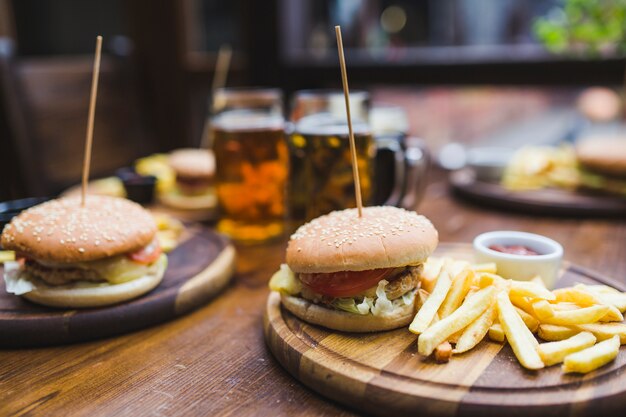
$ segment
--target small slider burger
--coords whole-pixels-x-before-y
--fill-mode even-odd
[[[175,150],[169,155],[168,162],[175,175],[175,188],[161,196],[162,202],[170,207],[189,210],[210,208],[215,206],[216,199],[213,184],[213,179],[215,171],[215,158],[212,151],[204,149],[199,149],[190,148]]]
[[[438,244],[438,233],[429,220],[421,215],[395,207],[364,207],[362,217],[358,218],[357,209],[338,211],[322,216],[302,226],[291,236],[286,253],[286,262],[270,281],[271,290],[280,292],[283,307],[304,321],[340,331],[357,332],[370,332],[386,330],[407,326],[414,318],[416,307],[416,295],[423,264]]]
[[[590,136],[579,141],[576,145],[576,151],[578,162],[581,168],[582,183],[584,187],[596,190],[619,195],[626,198],[626,136],[622,135],[616,135],[612,136]]]
[[[66,198],[49,201],[22,212],[5,227],[1,236],[1,243],[4,249],[15,251],[17,262],[5,263],[5,281],[7,292],[21,295],[34,302],[50,306],[75,308],[103,306],[134,298],[152,290],[161,282],[167,263],[167,258],[161,251],[156,236],[157,228],[151,215],[138,204],[119,198],[90,195],[81,207],[80,198]]]

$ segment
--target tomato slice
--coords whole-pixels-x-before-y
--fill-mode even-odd
[[[126,256],[134,262],[147,265],[153,263],[158,259],[162,252],[161,248],[157,239],[155,239],[149,244],[136,252],[128,253]]]
[[[378,269],[362,271],[343,271],[331,273],[300,273],[299,277],[303,284],[314,292],[331,297],[348,297],[356,295],[374,286],[381,280],[388,276],[396,268],[386,268],[382,269]]]

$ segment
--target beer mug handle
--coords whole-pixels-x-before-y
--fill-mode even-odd
[[[377,148],[392,151],[394,155],[394,185],[390,194],[384,204],[413,209],[416,207],[422,196],[426,185],[426,176],[430,160],[428,151],[421,140],[413,138],[407,140],[408,146],[404,150],[398,140],[391,138],[379,138],[377,141]]]
[[[430,163],[430,154],[423,140],[416,138],[407,138],[407,146],[404,152],[404,157],[406,161],[407,170],[404,180],[406,183],[404,194],[399,206],[412,210],[416,209],[425,191],[427,183],[427,176]]]
[[[398,206],[402,201],[404,193],[404,187],[406,180],[406,173],[405,154],[399,142],[394,138],[387,138],[383,137],[376,140],[377,149],[379,150],[383,149],[391,151],[394,156],[394,185],[392,190],[384,205],[389,205]]]

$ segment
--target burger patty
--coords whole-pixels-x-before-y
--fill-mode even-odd
[[[409,266],[402,270],[394,276],[385,278],[389,283],[385,288],[386,297],[390,300],[397,299],[409,291],[419,288],[420,282],[420,278],[423,267],[421,264],[417,266]],[[318,303],[327,304],[331,304],[335,298],[311,292],[308,288],[304,287],[301,293],[302,298]],[[359,295],[364,295],[375,296],[376,287],[372,288]]]
[[[422,265],[409,267],[391,279],[385,289],[386,295],[388,299],[392,300],[400,297],[407,292],[416,288],[419,286],[422,269]]]
[[[50,285],[54,286],[63,285],[78,281],[103,282],[107,282],[100,277],[96,271],[78,268],[52,268],[44,266],[32,260],[26,260],[24,267],[25,272],[40,279]]]

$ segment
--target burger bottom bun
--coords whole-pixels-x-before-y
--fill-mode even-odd
[[[414,317],[416,308],[415,303],[398,308],[391,314],[380,316],[375,316],[371,314],[362,315],[331,309],[312,303],[305,299],[284,294],[281,294],[281,300],[284,307],[290,312],[304,321],[338,331],[363,333],[390,330],[408,326],[412,321]]]
[[[132,299],[144,294],[157,287],[162,280],[167,265],[167,261],[160,261],[157,270],[152,274],[145,275],[139,278],[120,284],[111,285],[107,284],[81,284],[81,286],[73,288],[69,286],[57,287],[41,287],[21,295],[25,298],[35,303],[53,307],[72,308],[84,308],[105,306],[118,303]]]
[[[214,192],[211,191],[205,194],[197,195],[183,195],[176,191],[172,191],[158,196],[159,201],[166,206],[176,209],[189,210],[206,210],[215,208],[217,204],[217,198]]]

